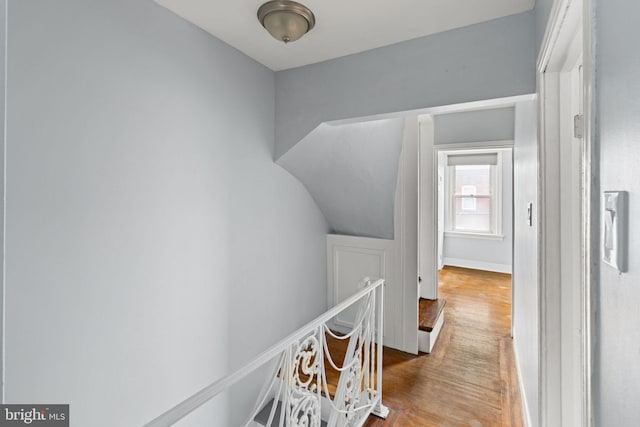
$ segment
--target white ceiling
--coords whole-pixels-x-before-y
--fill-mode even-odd
[[[261,26],[256,17],[257,9],[265,0],[157,0],[155,1],[273,70],[287,69],[335,58],[432,34],[526,11],[533,8],[535,0],[299,0],[312,10],[316,17],[316,27],[301,39],[287,45],[272,38]]]

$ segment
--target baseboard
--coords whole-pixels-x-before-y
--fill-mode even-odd
[[[522,373],[519,360],[518,353],[514,344],[513,350],[516,368],[518,376],[518,381],[521,395],[521,399],[523,408],[524,423],[524,427],[531,427],[531,418],[527,400],[527,396],[526,396],[522,381]]]
[[[512,265],[498,264],[479,261],[445,257],[443,260],[444,265],[473,269],[496,272],[503,273],[512,274]]]

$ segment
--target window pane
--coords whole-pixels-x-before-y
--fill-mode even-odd
[[[455,230],[462,231],[473,231],[491,233],[491,201],[490,197],[479,197],[472,198],[462,197],[456,197],[455,204]],[[468,198],[475,202],[474,210],[465,209]]]
[[[478,194],[483,195],[487,195],[491,194],[491,165],[460,165],[455,167],[455,193],[458,195],[474,195]]]
[[[465,211],[476,211],[477,209],[476,198],[472,197],[462,197],[461,200],[461,209]]]
[[[491,196],[492,192],[491,185],[491,165],[456,165],[454,168],[454,185],[455,191],[454,216],[455,230],[460,231],[492,233]]]

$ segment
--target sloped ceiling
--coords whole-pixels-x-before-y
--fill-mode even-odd
[[[402,142],[404,119],[395,118],[332,126],[328,124],[322,124],[278,160],[279,164],[295,176],[305,185],[323,213],[333,233],[383,238],[393,238],[393,210],[399,158]]]

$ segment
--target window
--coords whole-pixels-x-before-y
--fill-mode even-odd
[[[502,209],[501,190],[501,153],[497,151],[474,150],[473,152],[447,152],[447,160],[449,187],[449,193],[448,208],[449,212],[447,229],[449,233],[502,238],[501,213]]]
[[[462,197],[461,200],[462,204],[461,209],[464,211],[477,211],[476,197]],[[461,195],[477,196],[477,185],[462,185]]]

